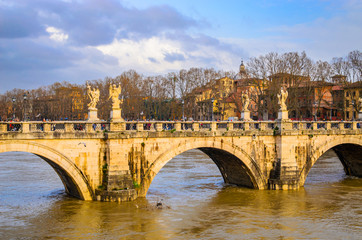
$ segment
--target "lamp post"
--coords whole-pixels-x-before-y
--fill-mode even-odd
[[[23,101],[24,114],[23,118],[25,118],[22,120],[26,121],[27,119],[27,113],[26,109],[27,105],[26,102],[27,104],[27,94],[25,93],[24,92],[23,97],[24,103]]]
[[[211,121],[214,121],[213,109],[214,99],[213,97],[211,100],[212,105],[211,103]]]
[[[13,107],[13,122],[15,119],[15,106],[16,98],[14,97],[12,97]]]
[[[185,117],[184,119],[184,100],[182,100],[182,119],[184,122]]]

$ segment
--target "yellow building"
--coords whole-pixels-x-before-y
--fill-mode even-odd
[[[235,116],[234,111],[236,105],[226,99],[235,92],[236,88],[236,82],[232,78],[225,77],[210,82],[210,83],[205,86],[195,89],[191,94],[195,94],[195,109],[193,115],[194,120],[224,120],[229,118]]]
[[[251,110],[253,115],[257,114],[257,107],[256,100],[260,93],[266,87],[263,80],[248,78],[243,62],[241,62],[240,68],[238,74],[234,78],[224,77],[210,82],[204,86],[196,89],[191,93],[195,99],[193,115],[194,120],[222,120],[235,119],[239,118],[242,110],[241,93],[247,91],[251,100],[249,110]]]

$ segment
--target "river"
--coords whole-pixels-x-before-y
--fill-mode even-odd
[[[197,150],[192,150],[175,157],[161,170],[152,183],[146,198],[124,203],[100,202],[86,202],[69,197],[65,194],[63,185],[53,169],[44,161],[32,154],[19,152],[5,153],[0,154],[0,239],[182,239],[362,239],[362,179],[346,176],[338,159],[332,152],[328,152],[320,158],[312,169],[303,188],[297,191],[276,191],[247,189],[224,184],[220,173],[215,164],[205,155]],[[162,202],[162,209],[156,208],[157,202]]]

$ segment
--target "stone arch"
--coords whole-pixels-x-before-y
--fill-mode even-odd
[[[248,177],[250,181],[249,185],[245,186],[259,189],[263,189],[267,188],[267,182],[258,165],[243,149],[237,146],[227,143],[222,140],[206,139],[200,140],[179,142],[171,146],[161,154],[154,158],[154,160],[146,172],[142,180],[138,196],[145,197],[150,186],[154,178],[167,162],[176,156],[186,151],[193,149],[199,149],[210,157],[218,167],[225,181],[229,183],[237,184],[236,182],[228,181],[229,177],[226,173],[230,173],[231,168],[225,169],[225,163],[220,163],[219,159],[220,155],[225,156],[236,165],[234,171],[241,171],[239,174],[244,174],[242,180],[244,180]],[[235,180],[235,173],[234,176],[233,180]]]
[[[362,138],[355,136],[347,136],[344,135],[336,137],[330,137],[324,142],[311,149],[309,157],[307,157],[306,162],[300,172],[299,181],[301,186],[303,186],[308,175],[311,169],[320,157],[326,152],[331,149],[334,150],[342,164],[347,175],[351,175],[355,176],[362,177],[362,157]]]
[[[92,200],[94,199],[92,191],[85,176],[83,175],[81,170],[67,157],[63,154],[51,148],[44,145],[32,142],[18,141],[13,141],[11,142],[0,142],[0,152],[10,152],[15,151],[22,152],[26,152],[34,154],[38,156],[47,162],[56,172],[62,181],[66,191],[68,194],[83,200]]]

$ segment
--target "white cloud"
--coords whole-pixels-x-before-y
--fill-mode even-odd
[[[112,43],[108,45],[104,45],[96,47],[99,50],[105,54],[118,58],[119,66],[124,69],[141,69],[147,72],[155,72],[159,71],[162,72],[166,69],[171,68],[180,68],[180,63],[176,61],[172,63],[166,62],[164,59],[164,54],[171,53],[182,53],[179,45],[177,42],[157,37],[152,37],[144,40],[136,41],[126,39],[118,40],[115,39]]]
[[[66,34],[61,30],[54,27],[47,27],[46,30],[50,35],[49,38],[57,42],[65,42],[68,38],[69,37],[68,34]]]
[[[119,67],[121,69],[133,69],[148,74],[163,74],[167,72],[194,67],[203,67],[205,68],[214,67],[218,69],[229,70],[235,69],[235,63],[238,64],[241,56],[239,56],[235,53],[220,49],[216,46],[200,45],[193,50],[185,50],[185,43],[177,40],[173,40],[162,37],[155,37],[157,36],[137,41],[127,39],[115,40],[110,44],[96,47],[96,48],[106,55],[112,56],[118,59]],[[170,62],[166,56],[179,56]]]

